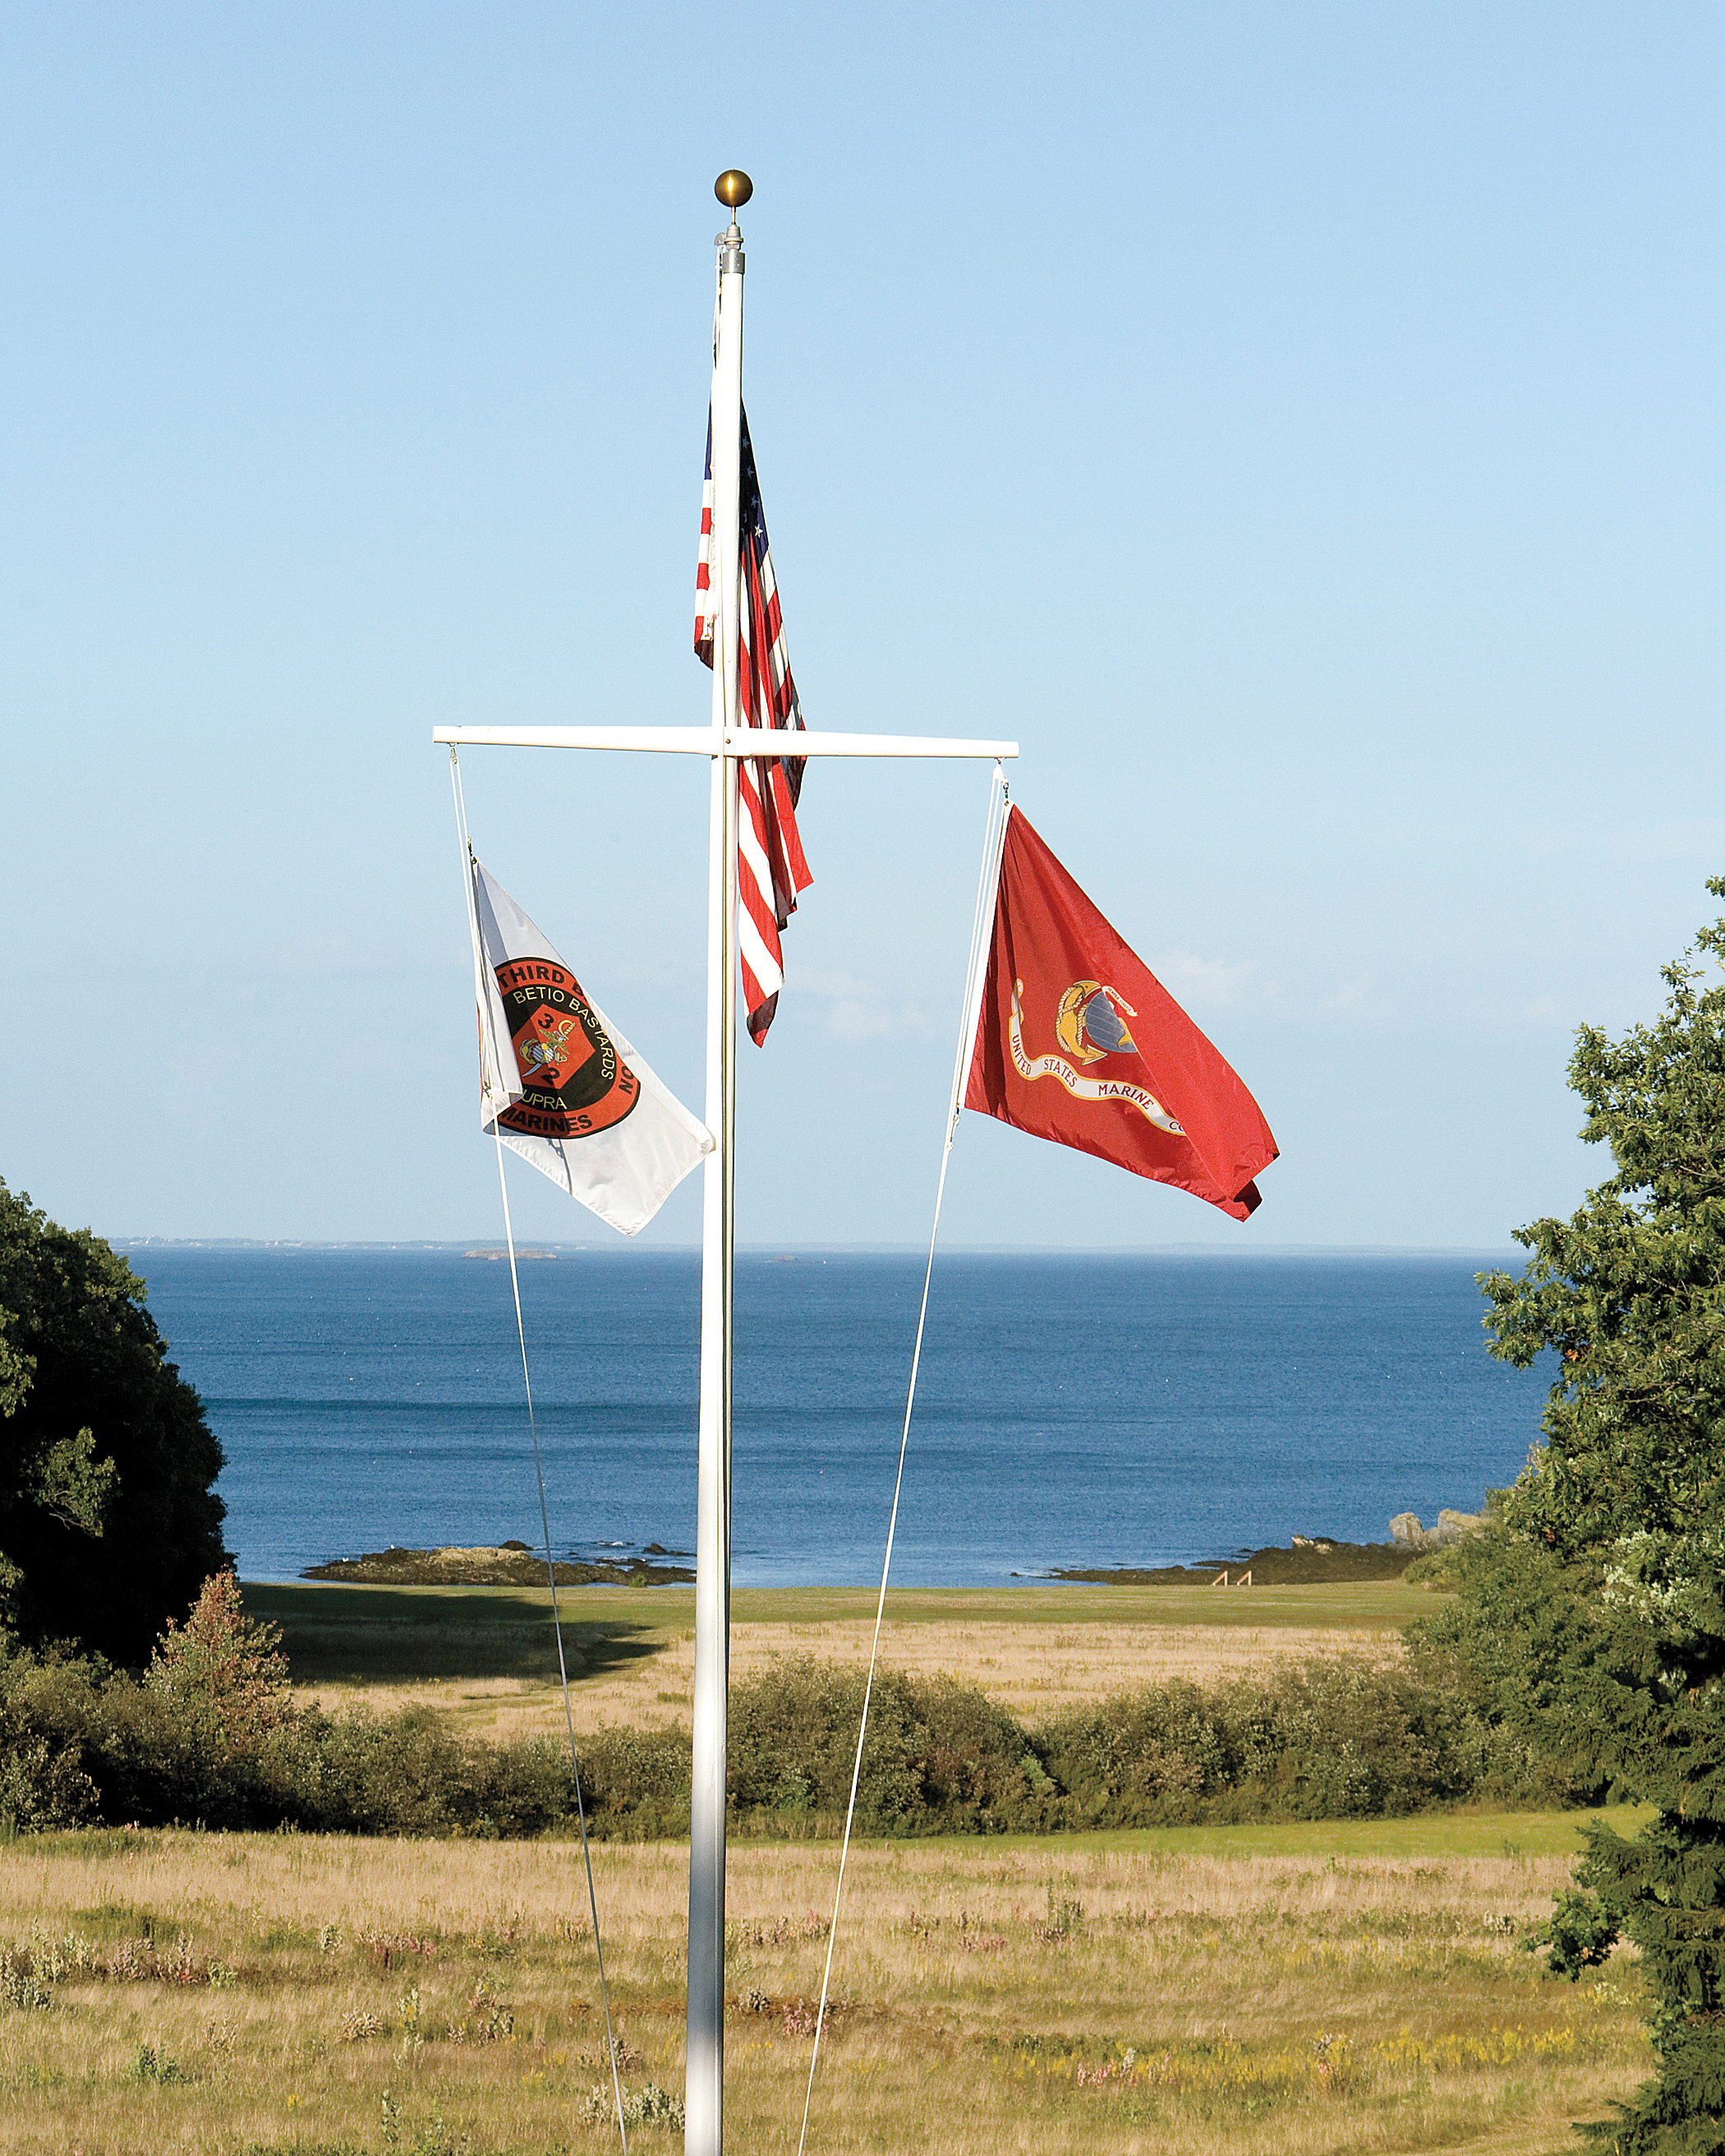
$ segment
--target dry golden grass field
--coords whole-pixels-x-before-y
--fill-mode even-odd
[[[1568,1875],[1575,1817],[1528,1815],[863,1846],[855,1856],[810,2148],[970,2156],[1188,2150],[1253,2156],[1438,2148],[1551,2156],[1646,2071],[1638,1975],[1620,1956],[1576,1986],[1545,1975],[1514,1937]],[[577,1848],[567,1844],[410,1843],[339,1838],[97,1830],[0,1847],[0,1934],[14,1949],[0,2017],[0,2151],[190,2156],[245,2151],[585,2152],[614,2146],[594,1964]],[[794,2148],[836,1856],[832,1845],[734,1846],[730,1869],[727,2146],[740,2156]],[[597,1883],[626,2087],[639,2109],[651,2087],[680,2095],[685,1846],[599,1847]],[[633,2145],[671,2151],[680,2138],[670,2121],[636,2124]]]
[[[810,2149],[947,2156],[1188,2150],[1240,2156],[1440,2149],[1553,2156],[1648,2071],[1640,1978],[1626,1953],[1577,1985],[1552,1978],[1517,1939],[1569,1876],[1579,1815],[1472,1814],[1379,1822],[861,1845],[854,1855]],[[531,2156],[616,2147],[591,1932],[575,1845],[100,1830],[0,1845],[0,2153],[369,2156]],[[1178,1673],[1204,1681],[1321,1650],[1387,1657],[1427,1597],[1399,1584],[1235,1591],[1032,1584],[991,1594],[896,1595],[885,1642],[891,1662],[968,1676],[1026,1719]],[[555,1728],[559,1717],[544,1597],[518,1589],[249,1588],[252,1613],[282,1621],[299,1681],[330,1703],[430,1702],[470,1735]],[[740,2156],[794,2148],[837,1853],[832,1843],[739,1843],[730,1854],[728,2147]],[[593,1856],[634,2146],[680,2147],[686,1845],[600,1845]],[[691,1638],[686,1589],[567,1591],[578,1727],[686,1722]],[[779,1652],[860,1658],[873,1607],[866,1594],[810,1590],[737,1596],[737,1666],[747,1671]]]
[[[1400,1626],[1432,1604],[1429,1592],[1396,1582],[1238,1589],[1137,1588],[1034,1581],[993,1591],[904,1590],[892,1594],[882,1642],[882,1660],[897,1668],[963,1676],[1025,1722],[1178,1675],[1203,1682],[1322,1653],[1388,1658],[1401,1652]],[[546,1592],[510,1588],[413,1588],[303,1585],[246,1588],[248,1610],[281,1623],[295,1678],[331,1709],[361,1697],[382,1710],[410,1702],[434,1704],[470,1735],[562,1734],[563,1719]],[[603,1587],[559,1590],[578,1732],[612,1722],[642,1727],[689,1723],[693,1657],[693,1590]],[[866,1662],[875,1599],[865,1591],[824,1589],[741,1591],[733,1599],[732,1674],[747,1676],[780,1653]]]

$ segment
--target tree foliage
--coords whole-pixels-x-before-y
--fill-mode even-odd
[[[1523,1939],[1524,1948],[1530,1953],[1544,1951],[1549,1972],[1575,1983],[1585,1969],[1603,1966],[1620,1936],[1616,1922],[1594,1892],[1572,1888],[1560,1891],[1555,1897],[1553,1917]]]
[[[228,1564],[219,1528],[224,1508],[212,1488],[223,1459],[195,1392],[181,1379],[143,1303],[145,1284],[106,1243],[90,1231],[62,1229],[0,1181],[0,1632],[26,1642],[74,1638],[119,1663],[142,1664],[167,1619],[183,1616],[206,1578]]]
[[[270,1731],[286,1726],[295,1718],[287,1657],[281,1650],[281,1626],[247,1617],[236,1575],[229,1569],[208,1578],[183,1626],[170,1617],[144,1678],[145,1687],[170,1703],[181,1726],[195,1730],[217,1756],[238,1757],[255,1752]]]
[[[1658,1816],[1632,1840],[1603,1828],[1593,1831],[1581,1876],[1640,1949],[1660,2002],[1651,2025],[1660,2075],[1604,2137],[1624,2152],[1725,2149],[1725,993],[1707,964],[1725,957],[1725,921],[1700,932],[1694,951],[1662,969],[1668,993],[1661,1017],[1614,1040],[1595,1026],[1580,1029],[1568,1079],[1587,1107],[1583,1137],[1609,1147],[1616,1168],[1568,1220],[1542,1219],[1517,1233],[1532,1258],[1521,1277],[1482,1275],[1494,1354],[1522,1367],[1554,1349],[1558,1372],[1543,1419],[1543,1441],[1502,1506],[1501,1527],[1457,1577],[1462,1604],[1450,1636],[1472,1644],[1476,1670],[1497,1655],[1493,1681],[1508,1712],[1539,1723],[1579,1779],[1652,1802]]]

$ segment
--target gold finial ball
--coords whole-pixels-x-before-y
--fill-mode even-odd
[[[752,195],[752,183],[747,173],[737,169],[730,169],[720,175],[715,183],[714,192],[720,203],[733,212],[747,203]]]

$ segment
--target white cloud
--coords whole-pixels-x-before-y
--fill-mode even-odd
[[[283,973],[317,975],[347,974],[377,970],[377,955],[363,950],[346,933],[331,933],[286,940],[277,945],[270,955],[275,968]]]
[[[1322,998],[1324,1009],[1338,1012],[1356,1008],[1364,1000],[1374,986],[1374,977],[1370,972],[1363,972],[1329,992]]]
[[[873,1040],[927,1034],[931,1029],[926,1016],[915,1005],[892,1001],[875,983],[838,969],[814,969],[797,974],[788,987],[829,1002],[824,1028],[829,1036],[849,1045]]]
[[[1682,819],[1625,826],[1602,832],[1592,824],[1535,826],[1526,830],[1525,841],[1529,851],[1538,857],[1578,855],[1603,850],[1609,860],[1628,866],[1690,860],[1707,863],[1716,861],[1725,845],[1725,820],[1714,817]]]
[[[897,1009],[847,998],[834,1004],[828,1015],[825,1029],[830,1036],[847,1045],[926,1031],[926,1024],[918,1013],[908,1006]]]
[[[408,946],[398,937],[375,944],[357,939],[345,932],[287,938],[275,944],[269,952],[267,966],[280,974],[324,978],[372,977],[408,973],[445,976],[453,969],[464,973],[471,973],[470,947],[466,937],[418,940]]]
[[[1177,951],[1163,954],[1152,962],[1151,970],[1179,1003],[1202,1008],[1224,1008],[1269,1000],[1275,992],[1260,978],[1256,961],[1236,963],[1204,957],[1189,952]]]

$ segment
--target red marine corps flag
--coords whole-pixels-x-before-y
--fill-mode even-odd
[[[642,1228],[714,1142],[704,1125],[679,1103],[592,1001],[542,934],[475,859],[471,860],[479,996],[482,1126],[612,1226],[631,1236]]]
[[[1116,932],[1014,807],[1008,810],[990,953],[963,1105],[1040,1137],[1085,1151],[1151,1179],[1183,1188],[1242,1221],[1260,1202],[1253,1177],[1277,1157],[1278,1147],[1255,1101],[1228,1063]]]

